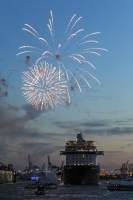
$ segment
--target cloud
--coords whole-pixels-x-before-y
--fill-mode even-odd
[[[20,146],[26,150],[28,149],[28,150],[32,152],[32,155],[41,156],[47,155],[55,152],[59,150],[60,150],[61,147],[59,146],[57,146],[53,143],[45,142],[24,142],[26,143],[21,143]]]
[[[41,110],[37,110],[32,106],[28,104],[26,104],[22,106],[22,108],[25,112],[25,116],[24,114],[23,119],[25,121],[29,120],[33,120],[39,117],[43,112],[48,112],[46,110],[42,110],[41,112]]]
[[[102,121],[94,121],[92,122],[87,122],[79,124],[80,126],[89,127],[87,126],[92,127],[103,127],[107,126],[106,122]]]
[[[123,135],[132,134],[133,132],[133,127],[113,127],[115,128],[107,129],[107,135],[113,135],[111,134],[116,135]]]
[[[80,131],[84,134],[89,135],[87,134],[91,135],[93,134],[102,136],[105,135],[111,136],[112,135],[119,135],[117,136],[124,135],[131,135],[133,132],[133,127],[132,123],[131,123],[133,119],[129,118],[128,118],[124,120],[117,120],[119,119],[113,120],[94,120],[94,121],[89,119],[89,121],[83,121],[85,122],[77,121],[78,122],[72,121],[63,121],[65,122],[59,121],[61,122],[57,121],[53,122],[54,126],[58,127],[63,130],[63,132],[66,136],[68,133],[72,133],[70,136],[74,134],[79,132]]]
[[[128,144],[119,148],[120,149],[124,149],[128,147],[133,146],[133,143],[129,143],[131,144]]]
[[[11,162],[16,166],[21,166],[22,169],[27,156],[30,155],[35,163],[43,163],[47,155],[59,155],[60,151],[64,149],[66,140],[73,140],[76,138],[76,134],[81,131],[87,136],[93,134],[103,136],[110,135],[108,136],[121,135],[127,135],[133,133],[132,119],[131,118],[123,120],[115,119],[117,120],[89,120],[90,121],[84,120],[82,123],[82,119],[78,121],[62,121],[61,119],[57,120],[57,118],[52,119],[50,123],[47,114],[47,110],[40,111],[35,109],[31,106],[27,104],[19,108],[10,104],[6,106],[1,105],[0,110],[0,116],[2,116],[0,122],[0,141],[1,139],[0,149],[2,153],[1,158],[0,156],[1,161],[5,159],[12,159]],[[122,151],[105,152],[105,156],[98,159],[104,163],[108,162],[110,164],[115,166],[115,159],[118,157],[122,157],[124,152]],[[130,140],[130,144],[122,147],[119,149],[123,149],[129,146],[133,145]],[[124,161],[117,159],[117,165]],[[46,125],[43,124],[43,119],[47,118],[46,119]],[[57,159],[61,161],[60,155]],[[18,157],[21,158],[18,164]],[[56,159],[52,161],[56,163]],[[63,143],[64,146],[59,146]],[[114,160],[114,161],[108,160],[110,159]],[[124,158],[126,161],[126,156]],[[40,123],[40,119],[42,120]]]
[[[117,154],[118,155],[119,153],[119,155],[124,153],[122,152],[124,151],[107,151],[104,153],[108,156],[113,156]]]
[[[44,130],[44,132],[37,127],[36,128],[37,121],[36,124],[35,122],[33,127],[31,127],[30,121],[34,121],[34,119],[36,119],[43,113],[40,111],[36,111],[35,109],[28,105],[23,106],[23,110],[27,111],[26,112],[23,116],[21,113],[21,109],[19,109],[15,106],[14,106],[10,104],[9,103],[7,107],[3,106],[0,107],[0,116],[2,116],[1,120],[0,121],[0,149],[1,153],[0,160],[6,164],[10,163],[14,163],[15,168],[24,168],[26,156],[31,155],[35,163],[40,163],[44,162],[45,158],[48,154],[53,154],[58,151],[58,156],[61,149],[62,150],[60,146],[56,144],[58,139],[57,140],[58,136],[60,139],[60,135],[58,132],[57,136],[54,131],[49,132]],[[19,157],[19,161],[18,163],[18,159]],[[48,142],[51,141],[53,142]]]
[[[38,110],[34,108],[34,107],[29,104],[25,104],[20,108],[25,111],[25,115],[23,117],[24,122],[25,121],[29,120],[33,120],[37,118],[42,115],[44,114],[42,113],[46,113],[50,111],[51,110],[53,109],[50,107],[46,110],[47,109],[41,109],[43,110],[38,109]]]
[[[118,120],[114,121],[116,120],[110,121],[112,120],[98,120],[81,123],[79,123],[79,125],[85,134],[89,134],[102,135],[125,135],[129,134],[128,135],[133,133],[133,125],[131,123],[132,119],[127,119],[123,120]]]
[[[19,108],[16,106],[14,106],[10,104],[8,104],[8,109],[11,110],[15,111],[19,111]]]

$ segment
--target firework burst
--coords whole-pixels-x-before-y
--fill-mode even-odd
[[[63,103],[66,97],[64,96],[67,92],[66,80],[64,78],[64,74],[60,71],[56,71],[56,68],[49,64],[45,62],[41,63],[39,64],[41,65],[36,65],[32,68],[31,66],[29,69],[29,71],[23,72],[22,81],[23,79],[23,85],[22,89],[26,91],[23,92],[23,94],[27,101],[28,102],[35,108],[38,110],[39,109],[47,109],[50,107],[52,107],[52,109],[55,105]],[[60,81],[59,79],[60,76]]]
[[[36,64],[42,60],[43,59],[44,59],[50,63],[54,63],[54,64],[58,69],[60,75],[60,70],[62,70],[67,80],[70,80],[70,76],[74,79],[80,91],[81,91],[81,87],[78,80],[79,80],[78,77],[84,81],[89,87],[91,87],[88,81],[83,74],[87,74],[97,81],[99,83],[100,83],[97,78],[92,75],[87,69],[80,66],[84,66],[81,64],[85,64],[86,67],[90,66],[95,69],[94,65],[86,58],[89,54],[94,54],[100,56],[101,56],[99,52],[100,51],[107,51],[106,49],[102,48],[88,48],[88,44],[93,43],[98,43],[98,40],[88,39],[95,35],[100,34],[100,32],[95,32],[84,36],[79,39],[80,34],[85,31],[82,29],[75,30],[75,27],[82,17],[76,18],[76,14],[72,16],[68,24],[65,32],[63,38],[61,37],[57,37],[54,31],[54,23],[52,11],[50,11],[50,15],[49,24],[47,24],[50,34],[51,35],[52,45],[50,45],[51,42],[40,36],[38,32],[31,26],[29,24],[25,24],[25,28],[22,30],[26,31],[32,35],[36,38],[42,43],[43,43],[43,50],[34,46],[22,46],[19,48],[21,52],[20,52],[16,55],[32,52],[41,54],[39,55],[41,56],[37,59]]]

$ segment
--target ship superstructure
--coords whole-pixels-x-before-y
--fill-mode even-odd
[[[66,155],[66,166],[64,166],[64,170],[63,177],[64,183],[81,184],[97,184],[99,180],[100,167],[97,162],[97,156],[100,155],[104,155],[104,152],[102,151],[98,151],[97,148],[97,143],[94,141],[85,141],[81,132],[77,134],[77,138],[76,140],[68,141],[66,142],[65,151],[60,151],[60,155]]]

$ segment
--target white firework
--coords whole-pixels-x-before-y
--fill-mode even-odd
[[[30,66],[29,71],[23,72],[22,81],[23,79],[23,85],[22,89],[26,91],[23,92],[23,95],[26,99],[32,106],[38,110],[39,109],[48,109],[49,107],[53,108],[55,105],[63,103],[66,98],[64,95],[66,94],[69,95],[67,87],[65,77],[64,79],[64,74],[60,71],[56,71],[56,67],[51,67],[53,66],[45,62],[43,62],[38,65],[36,64],[33,68],[31,67]],[[59,79],[60,76],[60,81]]]
[[[83,68],[81,64],[83,63],[90,66],[95,69],[94,65],[90,62],[89,61],[86,57],[89,53],[101,56],[99,52],[100,50],[103,51],[107,51],[106,49],[97,47],[92,48],[88,48],[87,44],[94,43],[98,43],[98,41],[96,40],[88,39],[92,36],[95,35],[100,34],[100,32],[96,32],[89,34],[86,35],[82,37],[75,42],[71,42],[76,40],[78,35],[82,32],[84,32],[84,29],[79,29],[75,31],[74,30],[76,24],[80,21],[82,17],[80,17],[76,19],[76,14],[72,16],[67,26],[64,36],[65,39],[59,38],[59,41],[57,38],[54,31],[53,15],[51,10],[50,12],[51,17],[49,20],[49,24],[47,24],[51,37],[52,43],[52,45],[50,45],[51,42],[48,42],[45,38],[41,37],[37,31],[31,26],[29,24],[25,24],[25,28],[23,28],[23,30],[28,32],[38,39],[41,43],[43,43],[44,50],[41,49],[34,46],[22,46],[18,49],[23,50],[16,55],[21,55],[21,54],[34,52],[35,53],[39,53],[40,57],[37,59],[36,64],[42,60],[43,59],[44,59],[50,63],[54,63],[57,68],[58,66],[58,71],[62,70],[64,73],[67,80],[70,80],[70,76],[74,79],[80,91],[82,91],[77,77],[79,77],[90,87],[91,87],[89,83],[83,74],[87,74],[97,81],[99,83],[100,83],[97,78],[92,75],[89,71]]]

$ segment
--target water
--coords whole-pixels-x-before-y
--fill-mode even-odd
[[[24,189],[24,186],[28,185],[27,184],[27,182],[18,182],[14,184],[10,184],[0,185],[0,200],[43,200],[41,199],[50,200],[108,200],[133,200],[133,192],[131,191],[108,191],[107,188],[107,182],[103,180],[103,181],[100,182],[98,186],[80,186],[72,185],[71,187],[67,187],[67,186],[60,182],[58,185],[58,189],[54,190],[45,190],[45,195],[35,195],[35,190],[33,189]]]

